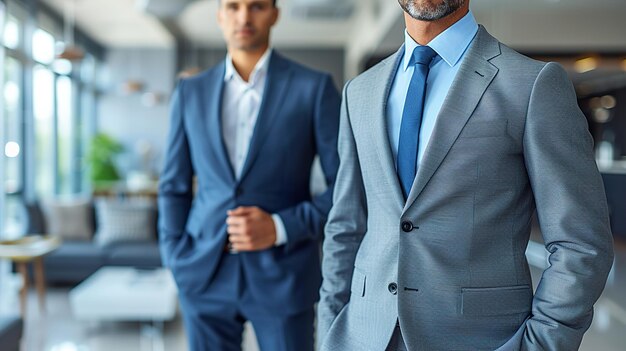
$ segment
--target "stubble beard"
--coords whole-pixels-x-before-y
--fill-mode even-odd
[[[424,21],[435,21],[444,18],[457,10],[465,4],[465,0],[444,0],[438,4],[433,4],[428,0],[398,0],[398,2],[404,11],[408,13],[412,17],[417,20]]]

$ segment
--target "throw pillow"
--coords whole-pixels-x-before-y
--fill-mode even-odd
[[[154,241],[156,238],[156,206],[153,201],[140,199],[129,199],[125,200],[101,198],[96,200],[96,214],[98,226],[95,241],[100,245],[106,245],[117,242],[134,241]]]
[[[53,199],[47,199],[42,202],[46,226],[47,234],[58,236],[64,240],[91,241],[94,232],[93,211],[91,200],[87,198],[57,198]]]

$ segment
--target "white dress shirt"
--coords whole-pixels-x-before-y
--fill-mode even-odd
[[[427,80],[427,86],[419,138],[417,163],[418,169],[434,129],[437,118],[445,99],[464,58],[467,49],[470,45],[478,31],[478,25],[470,11],[465,16],[432,40],[427,45],[439,55],[431,62]],[[412,52],[419,44],[414,41],[405,30],[405,36],[404,55],[397,70],[390,92],[387,107],[387,131],[394,159],[397,167],[397,156],[402,115],[410,81],[415,67],[410,65]]]
[[[227,55],[225,63],[224,89],[222,105],[222,135],[228,155],[236,177],[239,179],[248,154],[250,143],[259,113],[265,88],[265,84],[272,50],[268,49],[257,63],[247,82],[241,77],[233,65],[231,56]],[[272,218],[276,228],[276,246],[287,243],[287,236],[283,221],[278,214],[273,214]]]

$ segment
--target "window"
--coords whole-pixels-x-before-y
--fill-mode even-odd
[[[54,113],[55,109],[54,98],[55,80],[53,72],[41,65],[34,66],[33,77],[33,103],[35,138],[35,188],[37,195],[45,197],[55,194],[55,185],[56,179],[55,175],[54,118]]]
[[[23,140],[22,91],[21,81],[22,71],[22,66],[20,62],[8,56],[5,60],[4,74],[5,80],[3,92],[4,118],[4,137],[5,173],[4,178],[5,192],[10,193],[16,193],[21,191],[22,185]]]
[[[55,40],[52,34],[47,32],[42,29],[36,29],[33,35],[32,50],[33,59],[38,62],[45,64],[49,64],[53,62],[55,57]]]
[[[75,156],[74,138],[75,134],[75,124],[73,120],[72,105],[72,80],[66,76],[62,76],[57,79],[56,84],[57,91],[56,95],[57,105],[57,129],[58,161],[57,168],[58,190],[58,194],[69,194],[73,193]]]
[[[16,236],[25,233],[24,199],[44,198],[60,194],[78,193],[90,189],[82,159],[89,140],[94,133],[98,86],[96,81],[99,66],[94,54],[102,55],[103,49],[91,40],[82,38],[78,45],[87,45],[86,58],[79,63],[56,59],[56,50],[59,46],[55,38],[61,38],[63,23],[46,9],[27,6],[19,1],[0,1],[0,141],[0,183],[4,191],[0,193],[0,235]]]
[[[16,49],[20,46],[21,40],[21,24],[19,20],[14,17],[9,15],[4,28],[3,38],[3,42],[4,46],[10,49]]]

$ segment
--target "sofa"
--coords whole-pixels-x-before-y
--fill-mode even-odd
[[[157,242],[121,242],[103,246],[91,242],[65,241],[60,248],[45,257],[44,262],[46,278],[47,283],[53,285],[76,285],[104,266],[129,266],[148,269],[162,266]]]
[[[29,220],[29,232],[61,236],[62,244],[58,249],[44,257],[46,281],[49,285],[76,285],[104,266],[129,266],[145,269],[155,268],[161,266],[161,261],[158,244],[156,225],[157,220],[156,205],[153,200],[146,200],[107,198],[48,200],[27,205]]]
[[[20,343],[23,333],[23,323],[22,319],[16,316],[0,316],[0,349],[3,351],[18,351],[20,348]]]

